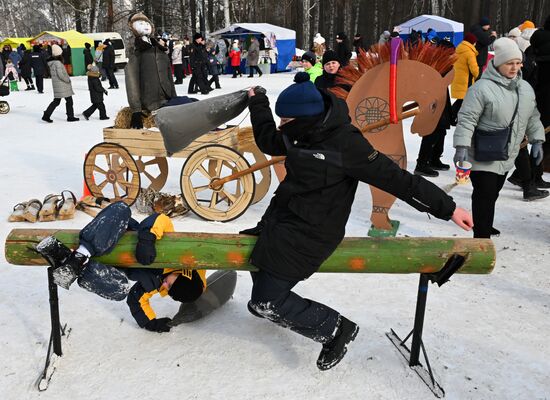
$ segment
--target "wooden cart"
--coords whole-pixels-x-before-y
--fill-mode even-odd
[[[180,176],[180,185],[182,196],[194,213],[207,220],[216,221],[230,221],[242,215],[250,205],[260,201],[266,194],[271,184],[271,174],[267,158],[256,146],[251,128],[241,128],[237,126],[223,130],[210,132],[201,136],[185,148],[170,157],[185,158]],[[141,189],[151,188],[160,191],[167,181],[168,171],[167,155],[160,131],[144,129],[130,129],[104,128],[103,133],[104,141],[92,147],[85,158],[84,167],[85,182],[93,196],[102,196],[117,201],[121,200],[130,205],[135,202]],[[218,184],[223,177],[229,180]],[[251,159],[256,167],[251,169]]]

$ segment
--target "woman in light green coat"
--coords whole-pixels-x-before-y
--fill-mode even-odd
[[[508,172],[514,165],[514,161],[519,151],[521,142],[526,134],[532,146],[531,154],[539,164],[542,160],[542,144],[544,140],[544,129],[540,121],[540,115],[536,106],[535,95],[530,85],[521,79],[522,54],[515,42],[507,38],[500,38],[494,42],[495,57],[489,64],[481,79],[469,88],[458,116],[458,121],[454,135],[455,162],[469,161],[473,164],[470,178],[473,186],[472,201],[472,210],[474,222],[474,238],[488,238],[493,234],[499,233],[493,226],[495,204]],[[493,131],[508,127],[511,122],[517,104],[518,110],[513,122],[511,135],[508,147],[508,159],[501,161],[477,161],[474,156],[473,135],[476,128],[486,131]]]

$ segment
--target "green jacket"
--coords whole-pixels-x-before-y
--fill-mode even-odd
[[[473,164],[472,171],[485,171],[503,175],[512,169],[522,141],[526,134],[530,143],[545,141],[544,127],[540,121],[540,115],[537,109],[534,91],[528,83],[521,78],[521,72],[515,79],[508,79],[501,75],[491,61],[482,76],[467,92],[458,115],[458,122],[454,134],[454,147],[462,146],[470,148],[468,160]],[[508,160],[504,161],[481,162],[474,160],[473,142],[472,138],[475,127],[488,131],[505,128],[510,124],[518,99],[515,87],[519,87],[519,105],[512,129],[512,133],[508,150]]]
[[[314,83],[317,77],[321,76],[323,72],[323,68],[321,64],[322,63],[317,63],[309,69],[304,72],[307,72],[309,74],[311,83]]]

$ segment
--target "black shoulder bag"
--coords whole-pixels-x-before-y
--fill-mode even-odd
[[[492,161],[504,161],[508,159],[508,149],[511,137],[514,122],[519,106],[519,89],[517,87],[516,92],[518,96],[518,100],[510,124],[505,128],[489,131],[475,128],[473,137],[474,145],[474,159],[477,161],[487,162]]]

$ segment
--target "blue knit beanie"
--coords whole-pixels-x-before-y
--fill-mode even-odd
[[[294,79],[295,84],[293,84],[281,92],[276,102],[275,108],[275,112],[279,117],[286,118],[292,118],[307,117],[319,115],[324,112],[324,102],[321,94],[315,86],[310,80],[309,74],[305,72],[299,72]]]

